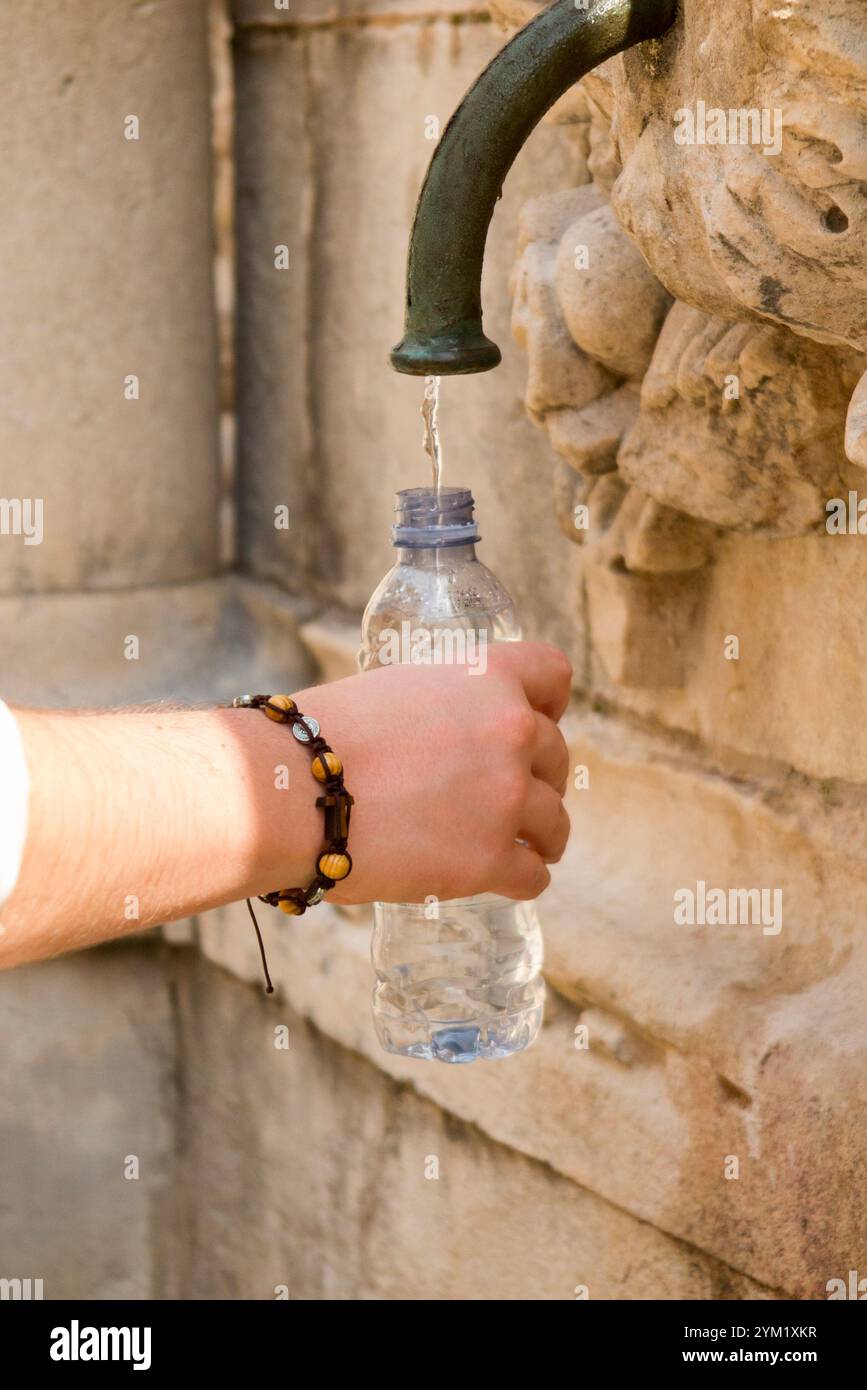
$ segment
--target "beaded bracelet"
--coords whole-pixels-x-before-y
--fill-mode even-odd
[[[268,717],[278,723],[288,723],[296,740],[308,748],[312,755],[311,772],[315,779],[324,786],[324,792],[315,802],[324,811],[326,847],[318,856],[315,876],[307,887],[278,890],[258,895],[259,900],[275,906],[288,915],[302,915],[307,909],[319,903],[326,892],[350,875],[352,863],[347,847],[351,810],[354,799],[344,786],[342,762],[321,735],[317,719],[302,714],[290,695],[244,695],[233,700],[232,708],[261,708]],[[261,936],[250,899],[246,899],[259,944],[268,992],[273,992]]]

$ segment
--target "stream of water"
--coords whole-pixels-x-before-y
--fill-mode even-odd
[[[432,471],[432,485],[438,495],[442,485],[442,451],[438,424],[440,377],[427,375],[424,379],[424,394],[421,409],[421,413],[424,425],[423,446],[431,461]]]

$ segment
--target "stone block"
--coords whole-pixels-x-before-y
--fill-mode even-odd
[[[167,1251],[161,1236],[172,1229],[167,1217],[174,1174],[177,1090],[175,1015],[169,984],[158,951],[138,940],[0,974],[0,1046],[4,1059],[4,1079],[0,1099],[0,1275],[5,1278],[41,1278],[45,1300],[155,1299],[164,1296]]]
[[[0,230],[0,356],[4,363],[4,409],[0,426],[4,498],[39,500],[43,511],[42,544],[26,544],[23,535],[0,534],[0,593],[176,583],[215,572],[218,558],[218,471],[215,332],[211,270],[211,202],[207,4],[143,5],[130,0],[99,0],[87,5],[61,7],[48,25],[41,6],[7,6],[0,17],[0,48],[8,57],[0,99],[0,198],[6,210]],[[137,118],[139,139],[126,139],[127,117]],[[138,378],[138,400],[124,396],[132,376]]]
[[[459,1121],[332,1041],[288,1009],[285,1000],[266,1000],[202,962],[190,968],[179,994],[183,1054],[188,1064],[181,1185],[195,1214],[193,1240],[178,1251],[178,1297],[269,1299],[283,1285],[290,1299],[367,1300],[532,1300],[767,1297],[765,1290],[720,1263],[624,1213],[542,1165],[493,1142],[473,1125]],[[280,1029],[287,1045],[277,1047]]]
[[[290,27],[294,29],[310,25],[351,24],[355,25],[430,20],[431,15],[488,24],[490,17],[484,0],[304,0],[302,9],[295,0],[230,0],[235,24],[239,27]]]
[[[588,613],[594,648],[612,681],[622,687],[678,687],[684,683],[685,654],[701,589],[701,581],[693,573],[660,575],[628,572],[624,566],[616,567],[588,562],[584,570],[588,602]]]
[[[594,665],[594,690],[635,713],[700,739],[712,749],[728,749],[759,760],[774,759],[822,782],[863,783],[867,777],[867,735],[860,720],[850,716],[864,704],[867,663],[867,614],[858,599],[867,578],[867,551],[859,535],[823,535],[816,537],[766,542],[730,537],[720,543],[704,587],[701,616],[680,648],[685,670],[683,689],[660,692],[613,687],[599,662]],[[726,640],[738,637],[738,658],[728,660]]]
[[[299,689],[312,677],[313,665],[299,635],[299,625],[312,609],[272,586],[229,578],[192,585],[127,590],[120,593],[32,595],[0,599],[0,669],[3,673],[2,699],[23,705],[73,708],[167,700],[211,704],[227,701],[252,688]]]

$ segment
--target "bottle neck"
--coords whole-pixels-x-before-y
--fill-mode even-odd
[[[475,543],[466,543],[447,546],[430,546],[396,547],[396,563],[404,567],[424,569],[449,569],[457,564],[476,560]]]
[[[399,563],[416,567],[445,568],[458,561],[474,555],[473,546],[480,537],[474,519],[474,505],[471,492],[467,488],[449,487],[441,489],[423,488],[404,489],[395,495],[395,523],[392,528],[392,541],[399,553]],[[448,553],[449,559],[441,562],[429,557],[438,553]]]

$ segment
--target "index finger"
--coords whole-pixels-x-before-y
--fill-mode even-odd
[[[527,700],[532,707],[555,721],[559,720],[568,705],[571,693],[572,669],[570,661],[560,649],[548,643],[534,642],[498,642],[493,646],[498,659],[503,659],[510,669],[514,670],[523,687]]]

